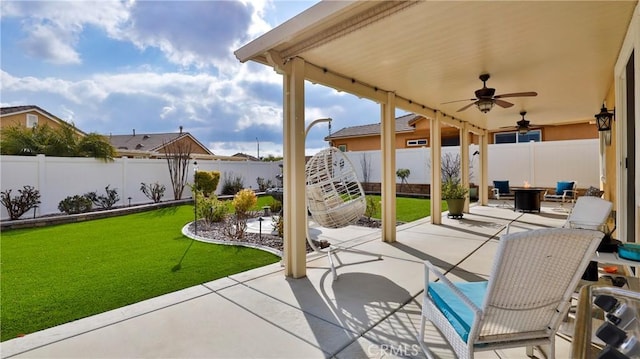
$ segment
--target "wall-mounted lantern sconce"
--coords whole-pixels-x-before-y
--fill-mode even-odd
[[[615,113],[615,109],[610,113],[603,102],[602,108],[599,113],[595,115],[596,123],[598,131],[604,131],[603,135],[604,135],[606,145],[611,145],[611,124]]]

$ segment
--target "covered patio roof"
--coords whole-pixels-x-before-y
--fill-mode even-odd
[[[616,62],[627,36],[638,1],[468,1],[357,1],[353,2],[323,1],[237,50],[234,55],[242,62],[253,61],[272,67],[283,76],[284,114],[284,254],[286,276],[305,277],[304,249],[304,229],[306,225],[304,150],[304,81],[325,85],[379,103],[381,108],[382,240],[388,242],[396,241],[395,196],[395,112],[398,108],[430,118],[431,173],[430,190],[432,223],[440,224],[441,202],[440,187],[441,125],[451,125],[460,129],[461,164],[468,162],[468,131],[479,136],[480,152],[479,196],[481,204],[487,204],[488,130],[515,125],[521,111],[527,111],[528,119],[539,125],[581,122],[592,119],[600,106],[612,92]],[[487,85],[498,93],[537,92],[535,97],[506,97],[514,105],[507,108],[495,107],[486,114],[473,107],[476,91],[482,87],[480,74],[491,74]],[[468,186],[468,168],[461,166],[461,185]],[[458,109],[470,105],[464,112]]]
[[[282,64],[294,57],[303,58],[308,67],[310,63],[322,71],[307,79],[380,102],[374,89],[396,93],[396,106],[409,111],[415,111],[414,103],[435,110],[485,129],[494,129],[515,124],[521,110],[526,110],[531,121],[540,124],[570,123],[592,119],[613,83],[613,68],[637,1],[508,1],[453,2],[441,1],[337,2],[330,1],[319,3],[235,52],[240,61],[255,61],[271,66]],[[449,101],[474,98],[474,91],[483,86],[478,77],[482,72],[492,75],[486,85],[496,89],[496,94],[529,91],[537,91],[538,97],[508,98],[516,105],[505,110],[496,106],[485,115],[473,107],[461,112],[455,112],[469,102],[442,104]],[[349,81],[341,81],[321,73],[336,75]],[[366,86],[349,86],[353,83]]]

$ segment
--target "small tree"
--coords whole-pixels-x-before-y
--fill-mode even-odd
[[[166,191],[166,186],[162,185],[157,182],[148,185],[142,182],[140,189],[146,197],[150,199],[155,203],[159,203],[164,195],[165,189]]]
[[[365,217],[366,215],[368,221],[371,222],[371,219],[375,214],[380,212],[381,206],[380,201],[375,198],[376,197],[370,196],[366,196],[366,202]]]
[[[460,162],[460,155],[456,154],[447,153],[442,156],[441,167],[442,182],[444,183],[452,181],[456,182],[460,182],[460,173],[461,169]]]
[[[186,186],[188,169],[192,148],[191,143],[184,141],[175,141],[168,143],[163,143],[164,152],[166,158],[175,201],[181,199],[184,188]]]
[[[220,171],[197,171],[194,175],[194,185],[195,189],[203,192],[204,196],[208,197],[216,191],[220,178]]]
[[[401,168],[396,171],[396,175],[401,179],[401,191],[404,185],[404,184],[408,184],[406,179],[408,178],[410,174],[410,170],[405,168]]]
[[[360,163],[363,175],[363,183],[369,183],[370,181],[372,166],[371,164],[371,160],[369,154],[365,153],[364,153],[362,157],[360,159]]]
[[[19,195],[12,198],[11,195],[12,190],[11,189],[0,192],[0,203],[6,208],[11,220],[19,219],[24,213],[37,206],[41,203],[40,198],[41,197],[39,191],[32,186],[26,185],[22,189],[18,190]]]

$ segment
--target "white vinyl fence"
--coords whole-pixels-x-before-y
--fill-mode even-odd
[[[104,195],[104,187],[116,188],[120,197],[119,206],[131,204],[150,203],[140,190],[140,184],[159,182],[167,187],[163,200],[173,199],[173,195],[166,160],[156,159],[133,159],[123,158],[107,163],[95,159],[47,157],[40,155],[35,157],[15,156],[0,156],[0,187],[2,191],[12,189],[12,196],[25,185],[32,185],[40,191],[42,204],[37,210],[36,215],[58,213],[57,204],[67,196],[80,195],[92,191]],[[495,180],[509,180],[512,186],[520,186],[527,180],[532,186],[555,187],[557,181],[566,180],[576,181],[581,189],[599,185],[599,141],[589,140],[555,141],[489,145],[488,184]],[[276,175],[281,173],[280,162],[224,161],[212,161],[198,160],[198,170],[214,170],[222,172],[218,190],[219,195],[225,176],[242,176],[245,187],[258,188],[256,178],[261,177],[277,185]],[[407,183],[430,184],[430,148],[399,149],[396,154],[396,168],[408,168],[410,172]],[[363,158],[367,161],[370,169],[367,182],[381,182],[381,151],[376,151],[346,152],[361,181],[365,180],[363,173]],[[479,156],[470,156],[471,182],[478,183],[479,165]],[[459,153],[459,147],[443,147],[443,156],[448,153],[455,155]],[[182,198],[191,198],[190,188],[186,186]],[[192,182],[194,168],[190,163],[188,182]],[[9,218],[3,206],[0,210],[0,219]],[[471,145],[468,153],[472,154],[479,149],[477,145]],[[34,216],[32,211],[23,217]]]
[[[29,184],[39,190],[42,202],[36,211],[36,215],[59,213],[58,206],[59,202],[68,196],[79,195],[94,191],[99,195],[106,195],[105,188],[116,189],[121,200],[115,206],[122,206],[152,202],[140,190],[142,182],[148,184],[157,182],[167,187],[162,201],[174,199],[167,163],[165,159],[141,159],[119,158],[110,163],[90,158],[49,157],[39,155],[34,157],[28,156],[0,156],[0,189],[4,191],[10,189],[12,197],[18,195],[18,190]],[[220,171],[221,176],[217,192],[219,194],[224,182],[224,176],[241,177],[246,188],[258,189],[257,178],[261,177],[277,185],[276,175],[281,173],[280,162],[220,161],[197,160],[199,170]],[[187,177],[187,183],[193,183],[194,162],[190,162]],[[182,198],[191,198],[190,188],[186,185]],[[2,205],[0,218],[5,219],[9,217],[6,210]],[[22,218],[32,217],[35,213],[31,211]]]
[[[495,180],[509,180],[512,186],[522,186],[526,180],[533,186],[544,187],[555,187],[557,181],[568,180],[577,181],[578,187],[585,188],[592,186],[599,187],[599,143],[597,139],[584,140],[536,142],[513,144],[494,144],[488,146],[488,175],[489,185]],[[407,183],[422,184],[430,184],[431,165],[429,147],[410,149],[401,149],[396,151],[396,168],[406,168],[410,170],[410,175],[407,179]],[[364,161],[368,162],[370,168],[368,182],[381,182],[381,151],[363,151],[361,152],[347,152],[347,156],[352,163],[358,174],[358,178],[363,180]],[[479,156],[471,155],[480,147],[476,145],[470,145],[470,168],[471,176],[470,181],[477,184],[479,180]],[[460,152],[459,146],[442,148],[442,155],[450,154],[454,156]]]

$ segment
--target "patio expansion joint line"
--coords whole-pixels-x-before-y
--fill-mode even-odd
[[[308,312],[301,308],[295,306],[272,295],[246,284],[245,282],[236,281],[238,285],[240,285],[274,300],[280,303],[292,308],[300,311],[308,315],[330,324],[336,326],[342,326],[321,317],[312,313]],[[355,334],[357,333],[344,327],[342,328],[346,330]],[[228,300],[230,300],[219,293],[215,293]]]
[[[322,352],[327,354],[327,357],[332,357],[336,355],[330,353],[317,344],[302,337],[296,333],[261,315],[255,311],[227,297],[219,292],[213,293],[245,310],[260,319],[274,326],[308,344],[318,349]],[[360,337],[357,332],[349,329],[341,324],[335,323],[288,303],[269,294],[248,285],[243,282],[236,281],[238,284],[278,302],[301,312],[306,316],[310,316],[328,324],[341,329],[344,331],[355,335],[355,340]],[[338,352],[344,349],[343,347]]]
[[[444,272],[445,275],[449,273],[455,269],[472,255],[489,242],[493,239],[499,238],[499,234],[519,219],[525,214],[523,213],[511,220],[507,225],[503,227],[484,241],[477,247],[460,260],[452,267]]]

